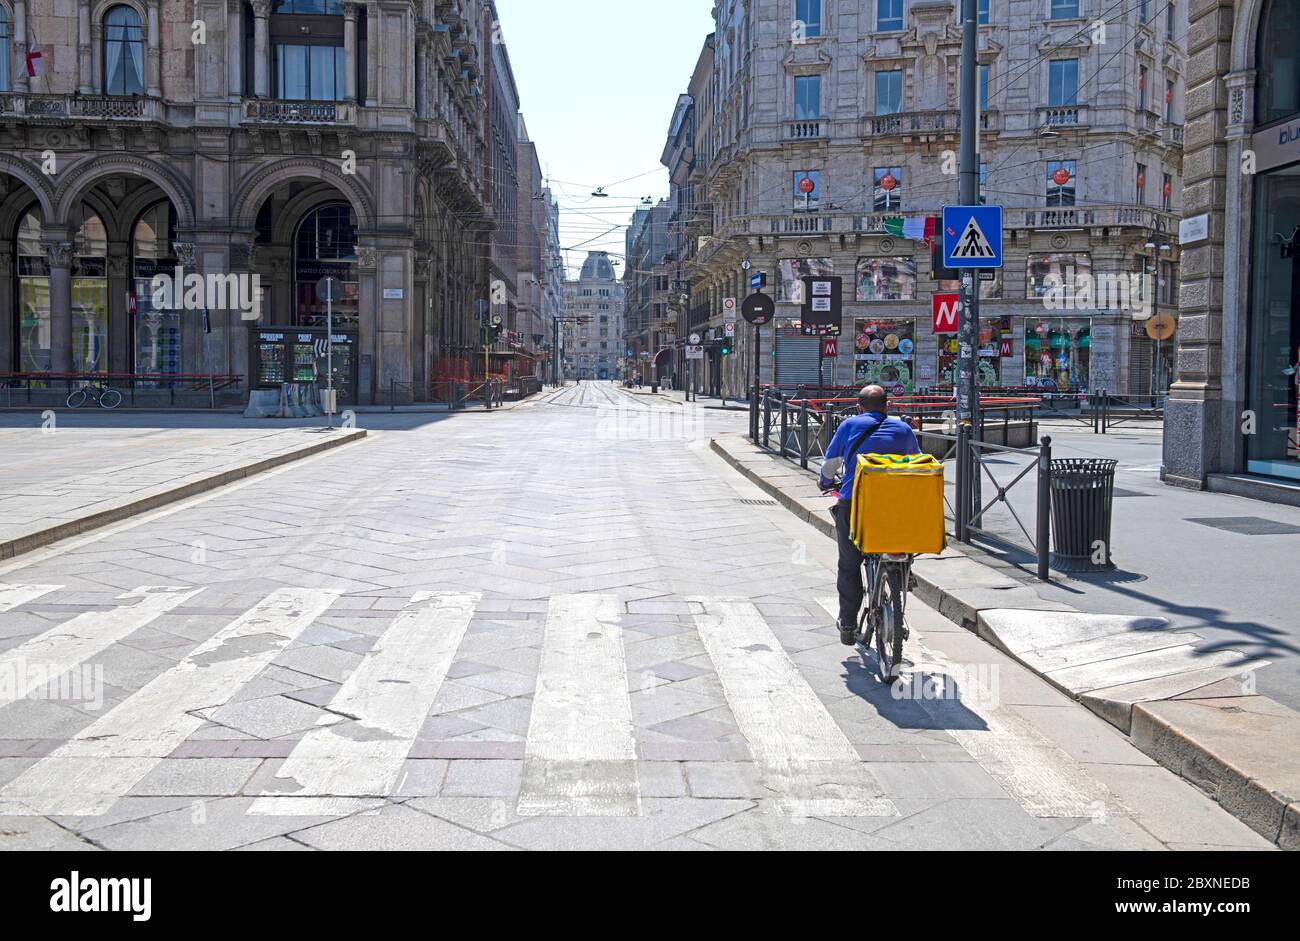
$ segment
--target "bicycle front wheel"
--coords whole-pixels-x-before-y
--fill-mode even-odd
[[[875,637],[881,680],[887,684],[898,679],[899,669],[902,662],[904,635],[904,596],[903,571],[897,564],[882,563],[877,574],[878,592],[877,608],[879,619]]]
[[[71,409],[79,408],[87,401],[87,392],[83,389],[79,389],[74,391],[68,395],[66,402],[67,407]]]
[[[115,409],[122,403],[122,395],[117,389],[106,389],[101,394],[99,400],[100,407],[107,409]]]

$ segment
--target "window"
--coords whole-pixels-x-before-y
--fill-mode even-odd
[[[0,91],[9,91],[11,79],[9,64],[9,53],[10,39],[8,15],[4,7],[0,5]]]
[[[816,119],[820,117],[820,107],[821,77],[817,75],[811,76],[797,76],[794,80],[794,119],[799,120],[805,120]]]
[[[822,4],[821,0],[795,0],[795,33],[804,37],[819,37],[822,33]]]
[[[987,25],[990,21],[990,8],[991,0],[978,0],[977,21],[979,25]]]
[[[1173,0],[1167,3],[1166,30],[1166,39],[1170,41],[1175,40],[1175,24],[1177,7]]]
[[[1138,205],[1145,205],[1145,200],[1146,166],[1139,162],[1136,166],[1136,201]]]
[[[903,174],[900,167],[874,168],[873,209],[878,212],[895,211],[902,209]]]
[[[39,209],[33,208],[22,217],[17,233],[19,353],[19,370],[23,372],[49,372],[52,367],[50,340],[51,318],[51,302],[48,258],[42,245],[43,229]]]
[[[1139,21],[1146,24],[1149,20],[1149,0],[1140,0],[1139,7]]]
[[[135,301],[134,313],[130,314],[135,345],[134,371],[149,374],[177,374],[181,372],[181,314],[179,310],[155,307],[153,303],[152,280],[158,273],[171,273],[177,264],[172,246],[176,228],[176,215],[169,202],[164,200],[145,210],[135,224],[131,246],[131,261]],[[160,387],[161,383],[149,383],[145,387]]]
[[[104,73],[103,78],[104,94],[123,96],[142,94],[144,90],[143,77],[143,45],[140,15],[131,6],[119,5],[110,9],[104,17]]]
[[[1166,84],[1164,104],[1164,118],[1166,123],[1173,123],[1173,117],[1174,82],[1167,80]]]
[[[274,45],[276,98],[291,100],[340,101],[344,99],[345,89],[344,72],[346,67],[345,50],[340,46],[285,43]]]
[[[295,297],[294,326],[324,327],[331,312],[335,328],[347,329],[359,324],[358,271],[356,253],[357,234],[351,207],[344,203],[323,205],[305,216],[299,225],[295,245]],[[336,277],[342,284],[342,300],[335,299],[331,306],[318,296],[317,287],[321,278],[328,275]]]
[[[1148,71],[1145,66],[1139,66],[1138,89],[1138,106],[1139,110],[1145,110],[1147,106],[1147,83]]]
[[[986,204],[987,199],[988,165],[982,161],[979,166],[979,201],[980,205]]]
[[[1170,212],[1172,203],[1172,176],[1166,173],[1162,175],[1162,209]]]
[[[776,273],[776,297],[779,302],[802,303],[803,287],[802,278],[807,277],[834,277],[834,265],[832,259],[823,257],[778,259]]]
[[[1076,161],[1048,161],[1046,173],[1047,180],[1046,203],[1047,207],[1075,206],[1076,186]]]
[[[875,73],[875,115],[887,115],[902,112],[902,70],[893,70],[891,71],[879,71]]]
[[[77,227],[74,239],[74,256],[71,285],[72,311],[72,367],[74,372],[108,372],[108,288],[107,269],[108,239],[102,219],[83,203],[78,208],[75,215]]]
[[[1050,0],[1050,8],[1049,19],[1070,19],[1079,18],[1080,14],[1080,0]]]
[[[315,15],[343,15],[342,5],[343,0],[275,0],[272,12],[278,14]]]
[[[877,19],[876,26],[877,31],[901,31],[903,27],[903,0],[876,0]]]
[[[982,64],[978,66],[978,83],[979,107],[981,112],[986,112],[989,107],[989,81],[990,67],[986,64]]]
[[[1025,329],[1025,362],[1026,384],[1059,391],[1085,389],[1089,387],[1091,340],[1091,320],[1079,318],[1059,318],[1046,321],[1027,321]]]
[[[917,266],[914,258],[910,256],[861,258],[857,261],[857,283],[856,298],[858,302],[914,300],[916,296],[916,280]]]
[[[799,210],[812,210],[818,208],[820,197],[820,171],[816,170],[796,171],[793,175],[793,189],[794,209]]]
[[[1040,299],[1053,290],[1059,293],[1063,290],[1066,298],[1072,298],[1078,277],[1091,275],[1090,254],[1051,254],[1039,256],[1031,256],[1028,262],[1026,285],[1026,299]]]
[[[1078,70],[1078,59],[1060,59],[1049,62],[1049,107],[1073,106],[1077,104]]]

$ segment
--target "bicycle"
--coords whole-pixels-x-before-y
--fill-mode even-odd
[[[119,391],[106,386],[101,382],[94,382],[85,385],[69,394],[66,403],[67,407],[71,409],[78,409],[89,400],[93,400],[98,407],[108,410],[117,408],[122,403],[122,396]]]
[[[859,645],[870,650],[874,638],[881,681],[890,684],[899,679],[899,667],[903,661],[903,646],[910,633],[905,620],[907,596],[911,586],[911,568],[914,556],[909,555],[867,555],[864,560],[863,569],[866,592],[864,605],[859,621]]]

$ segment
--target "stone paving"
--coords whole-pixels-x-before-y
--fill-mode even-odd
[[[920,848],[1099,849],[1269,846],[1195,789],[1143,756],[1120,733],[991,647],[913,599],[910,683],[890,689],[877,679],[873,656],[841,647],[826,608],[834,596],[833,543],[765,497],[707,448],[711,435],[743,428],[744,416],[640,398],[591,382],[496,416],[465,416],[392,430],[155,513],[0,564],[0,848],[169,849]]]

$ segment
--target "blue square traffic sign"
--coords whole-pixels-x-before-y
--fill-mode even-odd
[[[943,208],[943,236],[944,266],[948,268],[1003,268],[1003,208],[993,206],[960,206]]]

